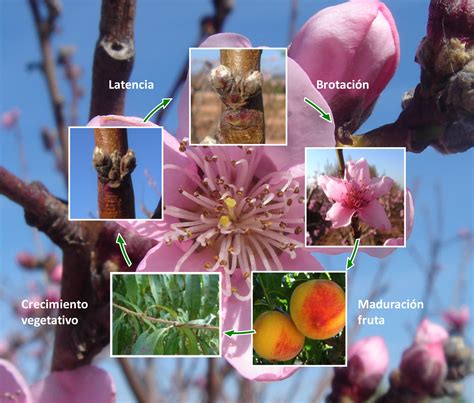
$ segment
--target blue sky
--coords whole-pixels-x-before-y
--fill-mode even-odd
[[[429,231],[440,233],[443,240],[453,240],[460,228],[474,229],[474,177],[473,150],[461,154],[445,156],[429,148],[424,153],[407,155],[407,186],[415,191],[416,216],[414,229],[406,249],[397,251],[387,259],[388,266],[383,283],[387,285],[386,300],[402,300],[422,297],[425,276],[412,256],[417,250],[425,260],[430,257]],[[24,137],[31,179],[42,180],[52,193],[65,198],[67,194],[62,178],[55,172],[53,157],[42,150],[40,128],[44,126],[54,127],[54,123],[43,77],[37,72],[27,72],[25,65],[39,59],[39,49],[27,1],[0,0],[0,113],[17,105],[22,111],[20,126]],[[144,117],[167,94],[187,57],[189,46],[194,46],[199,34],[199,19],[212,11],[211,1],[177,0],[170,2],[138,1],[136,25],[136,56],[132,80],[154,80],[154,91],[128,91],[125,114]],[[359,131],[363,132],[394,120],[400,112],[400,100],[403,93],[417,84],[420,71],[413,58],[419,41],[425,34],[428,0],[390,0],[385,2],[391,10],[397,23],[401,45],[401,61],[395,76],[379,99],[373,114]],[[90,97],[92,58],[97,37],[100,8],[96,0],[64,1],[64,13],[60,20],[61,34],[55,37],[52,45],[73,44],[78,48],[74,60],[85,70],[81,81],[86,93],[79,106],[80,125],[87,123]],[[34,280],[42,281],[42,274],[29,274],[16,267],[15,254],[21,250],[35,251],[37,247],[31,229],[24,223],[23,212],[19,207],[0,196],[1,222],[1,297],[18,298],[29,293],[24,285]],[[226,31],[240,33],[249,37],[254,46],[287,46],[290,1],[260,0],[239,0],[225,27]],[[435,297],[428,314],[431,319],[441,324],[440,312],[454,303],[456,295],[473,310],[473,265],[470,259],[464,280],[467,286],[463,292],[457,287],[463,251],[458,242],[451,242],[441,249],[440,259],[443,268],[435,285]],[[385,312],[386,326],[360,327],[356,338],[371,335],[383,335],[389,348],[391,369],[398,365],[401,353],[411,342],[414,328],[419,318],[419,312]],[[371,281],[379,269],[381,260],[359,253],[355,267],[349,274],[349,318],[356,314],[356,301],[368,294]],[[0,130],[1,164],[16,174],[20,174],[16,139],[11,133]],[[298,29],[314,13],[326,6],[338,3],[334,1],[299,0]],[[14,330],[22,330],[8,303],[0,303],[1,328],[0,338]],[[119,401],[127,401],[131,397],[113,360],[99,360],[100,365],[110,370],[116,381]],[[172,359],[157,360],[160,376],[159,383],[166,386],[177,360]],[[316,254],[326,269],[343,269],[347,255],[331,256]],[[293,377],[281,382],[269,384],[267,398],[284,395],[293,382]],[[167,117],[162,123],[171,134],[177,127],[177,98],[170,105]],[[309,385],[315,385],[325,371],[321,369],[305,369],[301,375]],[[198,366],[197,372],[204,376],[205,362],[186,359],[186,366]],[[299,389],[297,396],[303,400],[313,394],[313,387]],[[63,78],[63,72],[59,73],[62,94],[69,100],[70,92]],[[474,399],[473,380],[467,383],[467,401]],[[19,364],[32,380],[33,370],[23,359]],[[44,251],[56,250],[45,237],[41,237]],[[467,331],[469,343],[474,342],[472,321]],[[436,189],[440,189],[442,204],[438,210]]]
[[[143,205],[152,213],[158,204],[161,194],[162,154],[162,137],[160,128],[129,128],[127,131],[129,147],[136,153],[137,166],[132,174],[132,178],[135,196],[135,203],[136,217],[140,219],[148,218],[141,209]],[[72,128],[70,136],[70,193],[69,197],[70,203],[70,219],[83,219],[98,218],[97,203],[97,175],[92,166],[92,152],[94,148],[94,130],[89,128]],[[145,170],[156,183],[156,191],[149,186]]]

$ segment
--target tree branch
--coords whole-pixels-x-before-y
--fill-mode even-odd
[[[113,302],[113,307],[121,310],[126,313],[139,317],[141,319],[147,320],[153,323],[159,323],[171,326],[172,327],[186,327],[192,329],[199,329],[206,330],[219,331],[219,327],[210,325],[203,325],[174,321],[151,317],[143,313],[136,312],[128,309]]]
[[[95,355],[107,345],[109,340],[109,290],[110,272],[117,271],[134,270],[150,248],[157,244],[155,240],[145,239],[113,222],[101,223],[68,221],[67,206],[50,194],[42,184],[35,182],[28,184],[0,166],[0,193],[7,197],[24,208],[27,223],[41,230],[63,250],[63,274],[61,284],[61,300],[66,301],[78,301],[87,302],[87,309],[71,310],[60,310],[57,315],[69,318],[78,318],[79,325],[57,326],[53,356],[52,370],[72,369],[90,363]],[[119,231],[127,240],[127,250],[133,263],[131,268],[127,267],[115,242]]]
[[[100,31],[94,55],[93,67],[91,103],[89,117],[92,118],[98,115],[105,115],[109,114],[124,115],[126,89],[113,90],[109,89],[109,80],[113,82],[128,81],[133,67],[135,51],[134,44],[134,23],[136,4],[136,0],[102,0]]]
[[[67,185],[68,178],[68,139],[67,126],[65,120],[63,108],[64,104],[64,99],[60,91],[57,79],[53,53],[50,41],[50,37],[55,27],[55,21],[59,14],[58,8],[49,7],[49,14],[46,20],[41,17],[37,0],[29,0],[30,7],[32,12],[39,42],[42,55],[42,70],[46,79],[51,104],[62,150],[61,169]]]

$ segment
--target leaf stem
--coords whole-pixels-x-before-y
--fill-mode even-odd
[[[114,307],[121,310],[126,313],[139,317],[143,320],[147,320],[151,322],[160,323],[165,324],[170,326],[168,327],[184,327],[196,329],[202,329],[206,330],[219,331],[219,326],[203,325],[185,323],[177,321],[172,321],[158,318],[154,318],[146,315],[142,313],[135,312],[117,304],[113,303]]]

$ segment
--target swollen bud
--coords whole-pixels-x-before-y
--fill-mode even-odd
[[[334,377],[332,383],[332,393],[327,399],[328,402],[339,402],[345,399],[355,402],[366,401],[374,394],[388,367],[389,359],[388,351],[382,337],[369,337],[359,341],[349,348],[348,359],[348,364],[346,368],[336,368]]]
[[[341,127],[351,132],[355,131],[370,114],[376,100],[392,77],[399,62],[400,50],[398,32],[393,18],[388,8],[382,2],[371,0],[357,0],[326,8],[322,10],[309,19],[295,37],[289,49],[288,55],[300,65],[329,104],[335,118],[336,128]],[[323,88],[319,86],[318,82],[322,82]],[[353,85],[354,82],[362,85]]]

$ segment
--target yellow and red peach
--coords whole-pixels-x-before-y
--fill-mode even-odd
[[[336,335],[344,328],[346,317],[345,294],[342,288],[335,282],[328,280],[310,280],[296,287],[291,297],[290,304],[290,314],[293,321],[299,331],[305,336],[312,339],[321,340],[330,338]]]
[[[253,347],[256,353],[261,357],[270,361],[286,361],[296,357],[304,346],[304,337],[295,326],[289,315],[276,311],[269,311],[260,315],[254,322],[254,329],[256,332],[253,336]]]

